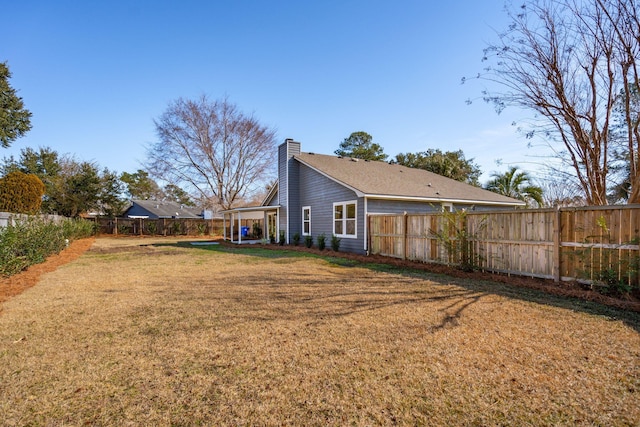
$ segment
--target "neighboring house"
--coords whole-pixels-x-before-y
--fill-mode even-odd
[[[284,231],[285,241],[289,243],[293,235],[312,236],[315,244],[318,235],[325,234],[328,243],[334,234],[341,239],[340,249],[345,251],[363,253],[367,252],[367,214],[422,213],[445,210],[511,209],[525,206],[524,202],[504,196],[423,170],[388,163],[301,152],[299,143],[288,139],[278,147],[278,181],[261,206],[228,210],[223,212],[225,219],[230,217],[232,229],[243,214],[262,212],[265,220],[265,235],[279,238],[280,232]]]
[[[132,200],[132,204],[125,212],[123,216],[130,218],[147,218],[151,219],[168,218],[191,218],[189,219],[203,218],[203,215],[199,212],[196,209],[173,202],[169,202],[148,200]]]

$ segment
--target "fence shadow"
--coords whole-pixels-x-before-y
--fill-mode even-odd
[[[557,295],[539,290],[507,283],[493,281],[482,278],[473,278],[473,275],[463,278],[426,271],[417,264],[413,267],[409,265],[395,265],[397,260],[390,258],[387,264],[379,256],[372,260],[365,256],[329,251],[303,251],[289,246],[233,245],[223,243],[215,245],[192,245],[187,241],[185,242],[153,244],[157,246],[189,247],[195,250],[215,251],[262,258],[274,259],[307,257],[321,259],[333,265],[346,268],[357,267],[369,269],[373,271],[394,274],[411,278],[423,278],[437,284],[449,286],[453,285],[463,289],[466,300],[455,302],[444,319],[441,327],[454,324],[465,309],[485,295],[493,295],[561,308],[603,317],[612,321],[621,321],[640,333],[640,313],[574,297],[562,295]],[[426,294],[424,298],[433,298]],[[457,293],[457,297],[464,296]]]

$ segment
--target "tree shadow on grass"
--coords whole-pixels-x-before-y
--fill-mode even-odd
[[[561,308],[603,317],[611,321],[621,321],[640,333],[640,313],[574,297],[562,295],[556,295],[537,289],[483,279],[453,277],[443,274],[430,272],[416,267],[394,265],[395,259],[389,257],[389,263],[380,262],[380,257],[376,257],[375,262],[369,262],[366,256],[328,251],[324,252],[313,252],[296,250],[289,247],[253,245],[232,245],[226,244],[194,246],[187,242],[157,244],[153,246],[174,246],[199,250],[236,254],[244,256],[272,259],[291,259],[304,257],[321,259],[332,265],[348,268],[357,267],[369,269],[373,271],[394,274],[412,278],[421,278],[437,284],[462,288],[465,292],[456,292],[446,295],[435,296],[431,294],[405,296],[395,301],[384,301],[368,300],[360,305],[356,303],[333,312],[333,315],[340,316],[359,311],[378,309],[396,304],[408,304],[433,300],[434,298],[455,299],[450,307],[446,310],[443,322],[437,328],[455,325],[465,309],[477,302],[485,295],[493,295]]]

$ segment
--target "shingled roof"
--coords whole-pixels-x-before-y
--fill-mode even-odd
[[[397,199],[440,202],[524,206],[524,202],[464,183],[427,171],[379,161],[371,161],[310,153],[301,153],[293,158],[323,175],[355,191],[360,198],[364,196],[385,199]]]
[[[160,218],[202,218],[198,209],[190,207],[173,202],[165,201],[143,200],[133,200],[132,203],[140,207],[151,214],[153,216]]]

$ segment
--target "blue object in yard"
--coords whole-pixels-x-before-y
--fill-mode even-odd
[[[241,228],[241,233],[242,237],[248,237],[249,233],[249,227],[243,226]]]

